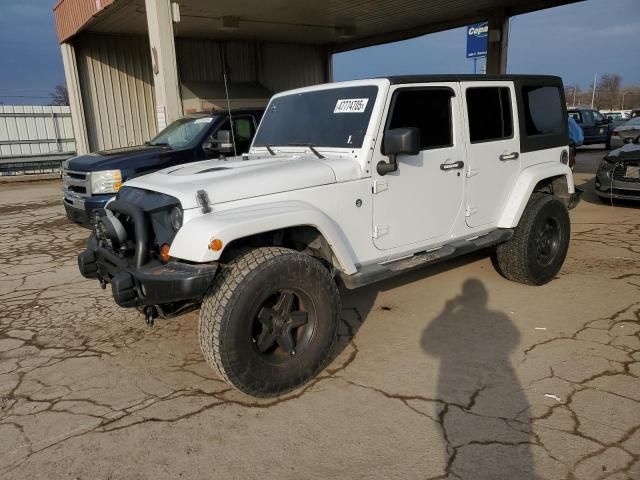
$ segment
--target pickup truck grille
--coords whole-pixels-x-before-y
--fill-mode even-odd
[[[83,172],[67,170],[63,170],[63,179],[64,189],[69,192],[81,196],[91,196],[90,183],[90,172]]]
[[[627,182],[636,182],[640,183],[640,178],[626,176],[627,174],[627,167],[636,167],[636,168],[640,167],[640,161],[628,161],[619,166],[613,171],[612,175],[612,179]]]

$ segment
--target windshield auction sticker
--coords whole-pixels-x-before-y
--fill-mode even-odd
[[[333,113],[362,113],[365,111],[369,98],[355,98],[353,99],[338,99]]]

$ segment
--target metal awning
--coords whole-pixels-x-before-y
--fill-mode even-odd
[[[404,39],[461,26],[488,18],[487,13],[502,8],[510,16],[576,2],[581,0],[344,0],[309,2],[297,0],[244,0],[240,1],[178,0],[181,21],[175,24],[175,36],[180,37],[201,37],[224,40],[258,39],[267,41],[331,45],[334,52]],[[147,28],[144,0],[60,0],[54,9],[60,43],[82,31],[122,34],[146,34]]]

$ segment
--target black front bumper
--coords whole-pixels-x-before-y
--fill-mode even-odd
[[[105,283],[110,283],[115,302],[122,307],[133,307],[151,305],[160,305],[177,302],[188,301],[199,301],[210,285],[218,268],[217,264],[194,265],[170,260],[166,265],[154,259],[137,269],[129,259],[122,258],[107,248],[100,246],[93,235],[88,242],[88,248],[78,256],[78,263],[81,274],[87,278],[97,279]]]
[[[150,257],[148,249],[148,224],[141,209],[134,205],[124,202],[114,202],[110,207],[116,211],[125,212],[133,218],[136,232],[135,241],[135,255],[121,255],[108,248],[93,234],[88,241],[87,249],[78,256],[78,264],[81,274],[87,278],[98,279],[103,286],[110,282],[114,299],[121,307],[134,307],[150,305],[161,305],[189,301],[199,301],[211,284],[218,268],[218,264],[190,264],[171,260],[166,264]]]

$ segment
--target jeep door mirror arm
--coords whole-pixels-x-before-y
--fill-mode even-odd
[[[397,128],[388,130],[385,134],[383,141],[383,153],[389,157],[389,162],[379,161],[376,167],[377,173],[382,176],[398,170],[397,155],[401,154],[412,155],[417,155],[420,151],[420,133],[419,128],[411,127],[405,128]]]

